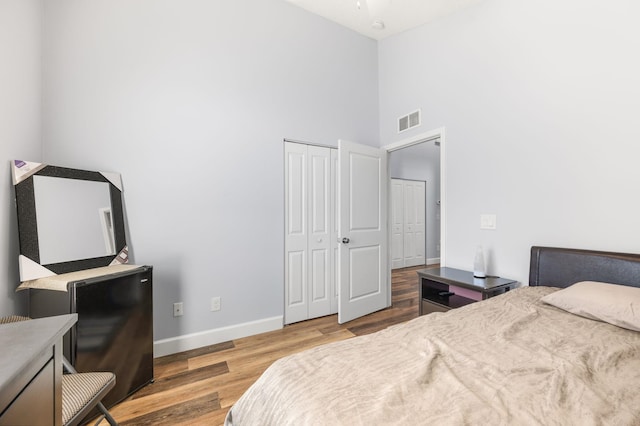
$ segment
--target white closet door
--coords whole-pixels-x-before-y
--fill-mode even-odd
[[[335,265],[337,254],[336,201],[336,176],[337,150],[329,148],[286,142],[285,147],[285,316],[284,323],[288,324],[338,312],[337,269]]]
[[[309,252],[309,319],[329,314],[331,310],[331,287],[332,275],[331,261],[333,254],[331,250],[331,222],[332,216],[331,189],[331,154],[329,148],[313,146],[308,146],[309,205],[308,212],[309,234],[308,246]]]
[[[425,227],[426,217],[425,213],[426,183],[422,181],[415,181],[400,179],[391,179],[392,203],[391,218],[392,230],[391,234],[392,242],[392,269],[414,266],[424,265],[426,260],[426,238]]]
[[[285,296],[285,323],[287,324],[308,319],[308,252],[307,248],[308,232],[307,220],[308,216],[307,171],[307,146],[288,142],[285,145]]]
[[[426,182],[420,180],[414,187],[416,193],[415,197],[416,203],[416,217],[415,238],[416,254],[415,265],[426,265]]]
[[[421,265],[425,264],[425,181],[404,181],[404,267]]]
[[[339,280],[338,272],[339,250],[338,237],[339,235],[338,222],[339,215],[337,198],[338,190],[337,170],[338,166],[338,153],[337,149],[331,149],[331,211],[332,215],[331,219],[331,236],[330,234],[332,261],[330,266],[332,278],[331,285],[331,290],[330,313],[334,314],[338,312]]]
[[[415,218],[415,192],[413,189],[413,182],[409,181],[404,181],[404,185],[405,193],[403,210],[404,216],[404,228],[403,226],[404,242],[403,261],[404,266],[412,266],[416,251],[414,234]]]
[[[392,269],[395,269],[404,267],[404,184],[404,180],[395,179],[391,179],[391,193],[392,201],[391,216],[392,214],[391,224],[392,228],[391,233],[391,251]]]

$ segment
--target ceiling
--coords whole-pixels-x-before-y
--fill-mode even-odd
[[[411,29],[479,2],[483,0],[286,0],[288,2],[342,25],[366,36],[378,40]]]

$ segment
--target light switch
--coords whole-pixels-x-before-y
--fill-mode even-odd
[[[482,214],[480,217],[480,229],[496,229],[496,215],[494,214]]]

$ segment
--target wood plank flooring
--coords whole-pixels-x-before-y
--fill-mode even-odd
[[[392,307],[366,316],[343,325],[337,324],[337,314],[289,325],[279,330],[154,359],[155,383],[146,386],[124,401],[109,410],[120,425],[155,425],[222,425],[228,410],[252,383],[278,358],[322,344],[347,339],[381,330],[391,325],[418,317],[418,281],[416,271],[424,266],[396,270],[392,271]],[[99,425],[109,425],[103,420]]]

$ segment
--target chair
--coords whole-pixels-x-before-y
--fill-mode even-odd
[[[118,426],[118,424],[106,408],[101,402],[101,399],[114,387],[116,380],[115,374],[108,372],[100,372],[78,373],[63,355],[63,367],[66,372],[62,377],[62,421],[64,426],[74,426],[79,425],[86,415],[95,407],[102,413],[96,424],[101,423],[103,416],[111,426]],[[0,318],[0,324],[5,324],[20,321],[31,320],[27,317],[14,315]]]

